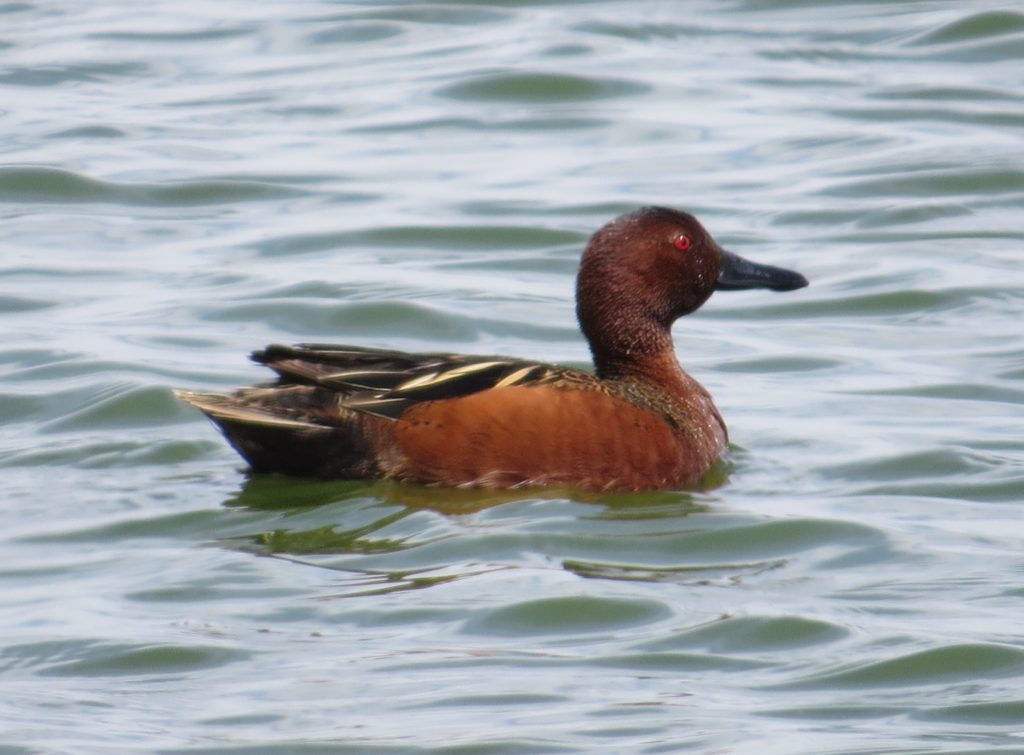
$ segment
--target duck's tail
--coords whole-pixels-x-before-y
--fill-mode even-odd
[[[375,439],[380,429],[368,427],[366,419],[352,413],[336,416],[331,424],[318,421],[315,415],[320,398],[316,389],[305,388],[303,392],[277,391],[261,395],[256,392],[232,395],[175,391],[178,398],[200,410],[218,427],[228,441],[249,464],[254,472],[267,472],[306,477],[341,478],[370,478],[382,476]],[[292,400],[284,402],[270,400],[271,396],[280,399],[282,395]]]

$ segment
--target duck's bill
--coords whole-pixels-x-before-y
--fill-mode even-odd
[[[765,288],[775,291],[788,291],[806,287],[809,281],[799,273],[779,267],[754,263],[735,254],[723,250],[721,271],[715,285],[716,290],[739,290],[757,288]]]

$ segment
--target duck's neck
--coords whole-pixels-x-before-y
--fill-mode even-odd
[[[596,333],[588,333],[597,375],[606,379],[628,379],[641,380],[671,391],[679,387],[686,376],[678,361],[669,329],[655,323],[647,323],[645,327],[638,327],[635,321],[629,329],[608,328]]]
[[[603,248],[591,245],[584,256],[577,282],[577,314],[580,327],[590,346],[598,377],[610,379],[639,379],[671,391],[678,388],[685,375],[677,360],[670,330],[677,316],[669,298],[657,295],[659,289],[642,276],[624,274],[608,261],[610,256],[601,254]]]

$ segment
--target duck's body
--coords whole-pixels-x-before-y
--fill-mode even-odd
[[[357,479],[382,478],[449,486],[514,487],[524,485],[565,485],[595,490],[653,490],[695,485],[726,449],[727,429],[708,392],[678,365],[669,331],[673,320],[699,307],[715,288],[767,287],[785,291],[807,285],[801,275],[776,268],[758,266],[722,251],[691,215],[661,208],[646,208],[604,227],[594,236],[585,252],[578,281],[578,315],[595,357],[596,373],[514,359],[444,354],[416,354],[342,346],[272,346],[252,356],[279,374],[276,385],[243,389],[230,395],[180,393],[182,398],[207,413],[254,470],[306,476]]]
[[[522,485],[570,485],[590,489],[633,490],[695,484],[725,448],[727,430],[710,397],[697,382],[679,370],[681,385],[672,393],[638,380],[603,380],[583,371],[520,360],[440,354],[415,354],[340,346],[273,346],[252,355],[280,375],[279,385],[244,389],[231,396],[179,394],[219,424],[232,444],[256,470],[330,478],[386,478],[453,486],[512,487]]]

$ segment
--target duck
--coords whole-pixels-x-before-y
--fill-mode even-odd
[[[790,269],[755,263],[722,248],[692,213],[651,205],[618,217],[594,232],[583,252],[576,281],[576,316],[593,358],[593,371],[504,356],[420,353],[335,344],[270,345],[251,354],[251,359],[276,373],[276,381],[223,394],[176,391],[179,398],[205,413],[255,472],[303,477],[360,480],[382,479],[431,486],[507,489],[534,486],[558,486],[598,492],[640,492],[696,487],[728,449],[729,434],[710,393],[679,365],[671,332],[674,321],[699,309],[715,291],[758,289],[789,292],[809,285],[806,277]]]

